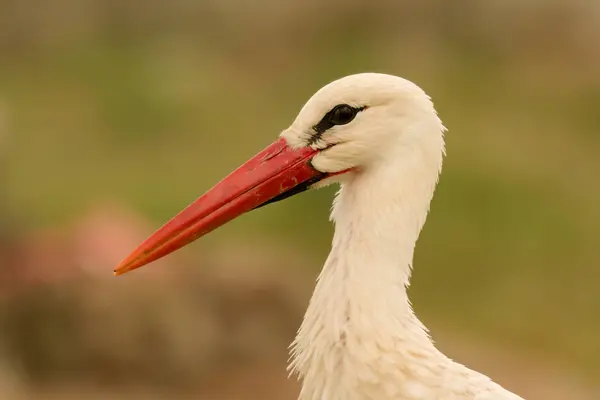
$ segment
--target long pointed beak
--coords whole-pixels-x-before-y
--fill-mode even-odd
[[[309,147],[290,149],[282,137],[249,160],[178,214],[147,239],[115,268],[114,275],[119,275],[140,267],[165,256],[175,251],[239,216],[261,206],[290,196],[306,189],[312,184],[329,176],[312,168],[310,161],[317,151]]]

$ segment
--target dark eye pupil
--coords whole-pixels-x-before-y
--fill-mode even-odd
[[[340,105],[334,109],[331,115],[331,123],[335,125],[343,125],[348,123],[352,121],[356,115],[357,110],[347,105]]]

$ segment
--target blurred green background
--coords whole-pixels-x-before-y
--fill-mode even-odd
[[[304,2],[223,0],[183,1],[56,0],[52,2],[0,0],[0,399],[295,399],[298,384],[286,378],[287,347],[300,323],[317,274],[328,252],[332,229],[327,218],[334,187],[307,194],[250,213],[167,259],[118,279],[112,277],[112,267],[154,229],[247,158],[259,151],[289,125],[302,105],[319,87],[346,74],[370,71],[400,75],[421,85],[432,97],[447,128],[448,156],[427,224],[417,246],[411,297],[418,313],[443,351],[530,399],[600,399],[600,209],[600,3],[592,1],[355,1]]]

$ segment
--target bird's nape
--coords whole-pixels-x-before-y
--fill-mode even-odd
[[[284,138],[280,138],[241,166],[192,203],[153,234],[117,266],[114,271],[115,275],[120,275],[166,256],[246,212],[304,191],[311,185],[334,174],[323,173],[313,168],[310,161],[319,151],[309,147],[293,149],[288,146]]]

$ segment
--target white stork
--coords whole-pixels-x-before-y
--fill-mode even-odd
[[[413,312],[407,294],[415,244],[426,218],[445,154],[444,128],[428,95],[412,82],[395,76],[373,73],[363,73],[342,78],[323,87],[306,103],[291,126],[282,132],[279,139],[244,164],[190,205],[145,241],[114,270],[117,275],[135,269],[180,248],[244,213],[309,189],[335,182],[342,184],[331,213],[335,228],[332,249],[320,275],[308,309],[292,346],[291,368],[302,380],[300,400],[521,400],[485,376],[449,359],[435,347],[426,329]]]

